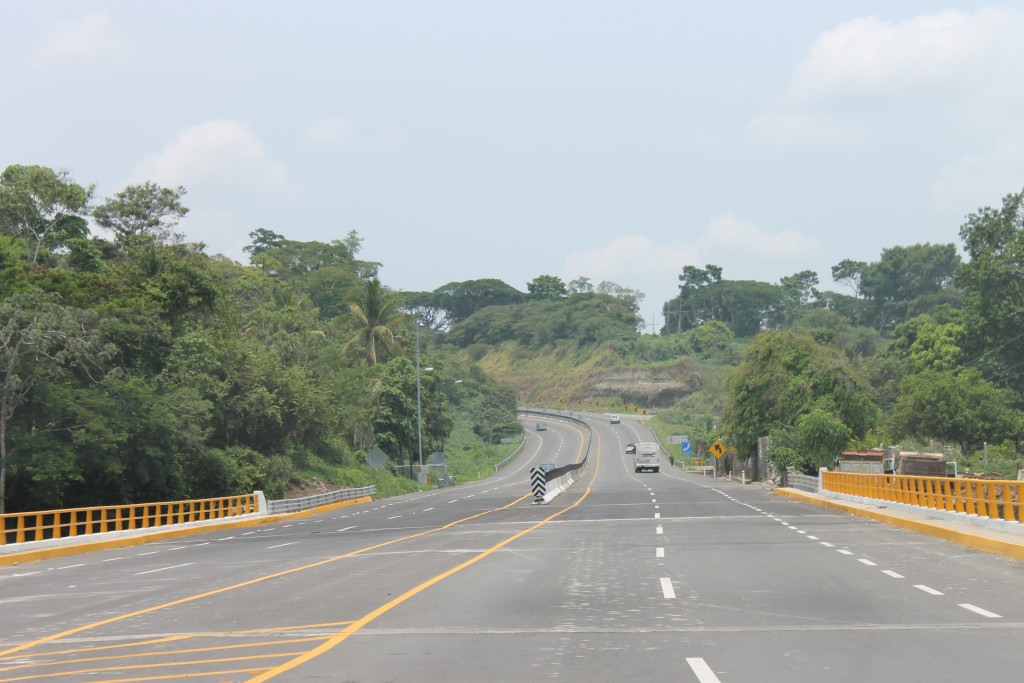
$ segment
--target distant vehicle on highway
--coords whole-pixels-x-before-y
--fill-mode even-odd
[[[625,452],[627,454],[635,454],[636,452],[636,445],[632,443],[630,443],[626,445]]]
[[[543,431],[547,430],[547,426],[545,422],[537,422],[536,425],[536,430],[539,431]]]
[[[634,468],[637,473],[645,470],[649,470],[658,473],[660,468],[659,461],[659,446],[655,443],[639,443],[634,458]]]
[[[616,414],[612,414],[610,418],[610,423],[613,424],[619,424],[620,422],[620,416]]]

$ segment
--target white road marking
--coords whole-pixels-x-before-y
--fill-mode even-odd
[[[402,517],[402,515],[398,515],[396,516],[389,517],[385,520],[387,521],[400,518]]]
[[[102,561],[104,562],[110,562],[125,559],[124,557],[113,557],[115,558],[109,558]]]
[[[671,584],[670,578],[661,578],[660,581],[663,593],[666,599],[672,599],[676,598],[675,592]]]
[[[665,556],[664,548],[662,547],[657,547],[656,550],[656,558],[664,558]]]
[[[660,517],[660,513],[655,513],[654,516],[655,519],[659,519]]]
[[[432,508],[427,508],[421,511],[424,512],[431,511],[435,509],[436,508],[430,507]]]
[[[351,526],[347,527],[337,530],[337,532],[342,532],[356,528],[358,528],[355,526]]]
[[[85,566],[83,562],[79,564],[70,565],[66,566],[57,568],[58,569],[67,569]]]
[[[142,572],[135,573],[136,576],[159,572],[179,568],[196,564],[195,562],[192,562],[183,564],[171,566],[161,568]]]
[[[826,542],[822,541],[821,543],[823,546],[831,548],[835,546],[834,545],[828,542]]]
[[[795,530],[800,534],[806,534],[807,532],[803,530]]]
[[[868,566],[877,566],[877,564],[870,560],[866,559],[858,559],[859,562]]]
[[[149,555],[156,554],[160,551],[149,551],[151,552],[139,553],[136,557]]]
[[[890,570],[882,570],[882,574],[883,573],[893,578],[900,579],[905,578],[904,576],[894,571]]]
[[[1001,615],[993,613],[981,608],[968,603],[959,604],[959,606],[968,610],[976,613],[982,616],[989,618],[1002,618]]]
[[[663,534],[663,529],[661,525],[657,525],[656,530],[656,534],[660,535]]]
[[[845,555],[852,555],[853,553],[854,552],[844,549],[838,549],[837,552],[838,552]]]
[[[448,504],[452,504],[453,503],[458,502],[458,499],[456,499],[448,501]]]
[[[941,592],[936,590],[929,587],[925,585],[915,585],[914,587],[932,595],[939,596],[945,595]]]
[[[268,550],[270,549],[274,549],[291,545],[297,544],[299,542],[287,542],[289,543],[284,543],[272,546],[266,548],[264,548]]]
[[[808,535],[808,539],[813,540],[819,540],[818,537],[810,535]]]
[[[720,683],[720,681],[707,664],[703,658],[687,658],[686,660],[691,669],[697,677],[700,683]]]

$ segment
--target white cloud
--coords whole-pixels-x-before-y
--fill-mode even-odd
[[[214,120],[205,122],[179,132],[175,141],[167,145],[161,153],[144,161],[135,174],[138,181],[149,180],[168,185],[183,185],[191,191],[196,185],[255,194],[291,195],[295,191],[290,182],[287,169],[281,164],[269,158],[262,142],[249,125],[236,121]]]
[[[894,118],[928,113],[930,118],[962,113],[986,125],[1011,103],[1021,103],[1019,80],[1024,67],[1024,14],[1010,9],[985,8],[974,13],[952,10],[895,23],[872,17],[853,19],[821,34],[810,47],[806,58],[795,68],[788,88],[747,127],[756,139],[774,144],[849,147],[862,145],[873,131],[892,124]]]
[[[656,245],[648,236],[629,234],[617,238],[605,246],[588,248],[571,252],[566,259],[566,271],[570,280],[580,276],[589,277],[595,285],[604,280],[615,282],[624,286],[644,290],[639,284],[631,284],[630,279],[642,279],[646,281],[673,281],[685,264],[696,262],[697,250],[690,246],[680,244]]]
[[[1022,17],[1011,10],[985,9],[973,14],[952,10],[899,23],[885,22],[876,17],[855,19],[823,34],[811,46],[808,57],[797,69],[791,87],[793,99],[813,102],[828,101],[849,101],[865,97],[902,96],[932,90],[947,94],[951,88],[962,88],[976,82],[978,73],[999,58],[1000,49],[1009,40],[1018,41]],[[1007,26],[1017,24],[1018,30],[1007,31]]]
[[[702,253],[730,254],[732,256],[750,256],[787,261],[805,262],[808,257],[816,256],[821,253],[821,244],[817,238],[792,230],[784,230],[774,233],[770,233],[751,221],[739,218],[730,212],[712,220],[698,240],[698,244]]]
[[[987,153],[964,156],[955,162],[945,166],[932,187],[933,206],[937,211],[965,216],[984,206],[999,207],[1004,195],[1024,190],[1024,134],[1019,133],[1001,139]]]
[[[136,52],[134,43],[115,29],[110,19],[104,14],[92,14],[76,22],[61,22],[55,25],[44,40],[31,55],[31,61],[38,65],[50,65],[80,60],[109,59],[119,59],[131,56]]]
[[[310,122],[307,126],[305,132],[307,139],[317,144],[329,147],[342,147],[351,141],[354,136],[356,128],[355,123],[350,119],[342,117],[327,117]]]
[[[345,151],[350,153],[376,155],[394,153],[401,148],[401,134],[396,130],[391,129],[369,134],[362,132],[356,121],[345,117],[325,117],[310,122],[305,129],[305,136],[307,140],[321,147]]]

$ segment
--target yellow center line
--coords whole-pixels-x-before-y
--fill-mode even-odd
[[[246,683],[261,683],[287,672],[328,652],[351,636],[376,619],[420,593],[447,578],[469,567],[576,507],[587,498],[596,479],[600,463],[599,446],[598,453],[590,483],[578,499],[572,504],[540,521],[526,529],[515,534],[468,560],[418,585],[360,618],[316,648],[251,679]]]
[[[83,632],[138,616],[199,600],[263,582],[326,565],[398,543],[410,540],[448,529],[457,525],[489,514],[507,509],[528,498],[529,493],[503,506],[484,511],[449,523],[443,526],[384,542],[320,561],[194,595],[77,627],[54,634],[1,651],[0,657],[3,657]]]

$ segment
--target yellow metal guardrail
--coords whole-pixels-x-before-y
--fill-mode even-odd
[[[855,473],[822,471],[822,488],[828,491],[933,509],[1004,520],[1010,522],[1024,523],[1022,505],[1024,490],[1024,481],[998,480]]]
[[[258,503],[256,494],[195,500],[80,508],[5,514],[0,516],[0,545],[83,536],[99,533],[152,528],[191,522],[228,518],[258,512]]]

